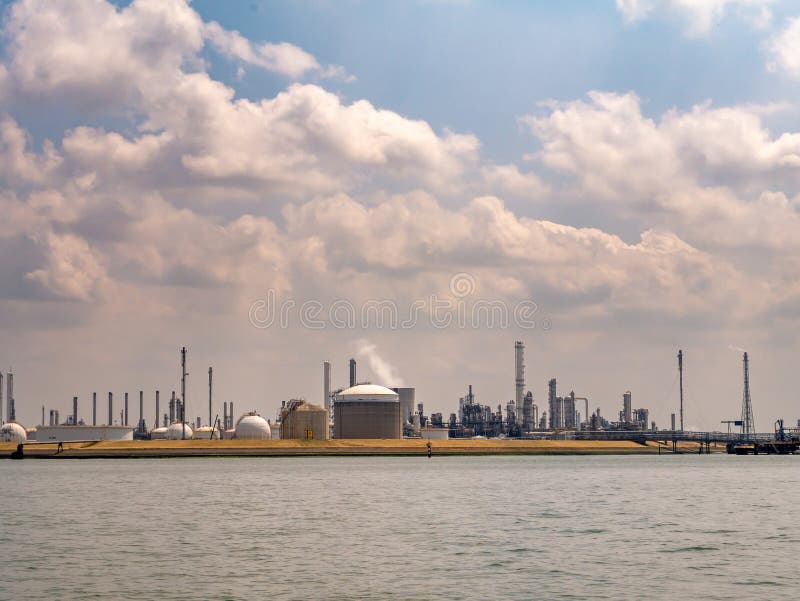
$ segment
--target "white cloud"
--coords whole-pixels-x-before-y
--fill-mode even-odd
[[[334,65],[323,68],[313,56],[297,46],[286,42],[254,44],[244,37],[237,31],[224,30],[218,23],[213,21],[205,24],[205,36],[219,52],[226,56],[240,60],[246,63],[279,73],[293,79],[299,79],[309,72],[314,72],[323,77],[332,77],[352,82],[352,77],[347,75],[343,67]]]
[[[772,38],[767,44],[767,49],[771,57],[768,68],[772,71],[782,70],[792,77],[800,77],[800,17],[788,20],[786,25],[781,32]]]
[[[771,22],[771,12],[769,8],[776,0],[616,0],[616,5],[626,22],[633,23],[650,18],[660,13],[678,16],[686,20],[688,32],[693,35],[700,35],[709,32],[725,15],[729,9],[736,9],[738,14],[756,28],[761,29],[765,28]]]

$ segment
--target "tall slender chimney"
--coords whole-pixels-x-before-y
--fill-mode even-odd
[[[227,402],[223,402],[223,430],[227,430],[228,428],[228,407]]]
[[[171,398],[169,404],[169,420],[171,424],[175,422],[176,408],[176,394],[173,389]]]
[[[122,419],[123,423],[126,427],[129,423],[128,412],[128,394],[126,391],[124,394],[124,410]]]
[[[232,429],[235,427],[234,420],[234,405],[232,401],[229,404],[229,411],[230,429]]]
[[[139,395],[139,419],[137,429],[141,432],[145,431],[144,430],[143,405],[143,391],[140,390]]]
[[[44,426],[45,426],[45,405],[42,405],[42,410],[41,425]]]
[[[76,396],[74,397],[73,398],[73,402],[72,425],[77,427],[78,423],[78,397]]]
[[[187,376],[186,367],[186,348],[182,346],[181,353],[181,367],[182,371],[181,382],[181,412],[182,434],[182,439],[185,439],[186,433],[185,414],[186,416],[186,374]]]
[[[0,371],[0,426],[4,423],[3,417],[4,413],[3,400],[3,375]]]
[[[515,348],[515,403],[518,419],[522,412],[524,397],[524,389],[525,385],[524,376],[524,343],[521,341],[515,341]]]
[[[323,393],[324,407],[326,411],[330,412],[331,381],[331,365],[329,361],[323,361]]]
[[[109,391],[108,396],[108,424],[109,426],[113,425],[113,393]]]
[[[356,366],[356,360],[352,357],[349,362],[349,383],[350,387],[355,386],[357,381]]]
[[[95,426],[97,425],[96,418],[96,413],[97,405],[96,407],[97,397],[97,393],[93,391],[92,412],[92,425]]]
[[[209,396],[208,417],[208,425],[212,427],[212,387],[213,369],[210,365],[208,373],[209,379],[208,381],[209,385]]]
[[[684,430],[684,406],[683,383],[683,355],[682,350],[679,349],[678,357],[679,377],[680,401],[680,429],[682,433]]]
[[[159,427],[160,413],[160,392],[157,390],[155,393],[155,412],[154,429]]]
[[[9,371],[7,374],[7,392],[8,414],[8,420],[12,422],[16,421],[15,408],[14,389],[14,376],[9,369]]]
[[[744,351],[743,358],[743,374],[744,378],[743,393],[742,413],[741,417],[742,421],[742,434],[748,438],[755,433],[755,429],[750,391],[749,364],[748,353]]]

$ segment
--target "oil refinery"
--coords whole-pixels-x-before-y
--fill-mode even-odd
[[[557,378],[547,379],[546,400],[537,402],[532,391],[526,389],[524,341],[514,341],[514,397],[504,403],[481,403],[471,383],[466,385],[464,395],[457,399],[457,408],[446,417],[441,413],[426,414],[415,387],[385,385],[358,379],[356,359],[348,360],[348,386],[333,388],[331,361],[322,361],[322,399],[318,405],[299,398],[281,402],[274,421],[251,409],[235,417],[233,401],[224,401],[222,416],[214,411],[214,367],[208,367],[207,417],[187,418],[187,348],[180,349],[180,391],[171,391],[166,411],[161,411],[161,390],[155,390],[150,397],[154,410],[150,428],[145,413],[145,391],[138,391],[138,420],[132,422],[129,392],[122,393],[120,405],[116,405],[114,392],[107,392],[107,420],[98,420],[97,393],[91,393],[91,420],[79,416],[79,396],[73,396],[69,414],[62,420],[59,410],[41,407],[41,424],[27,429],[17,421],[14,373],[0,374],[0,442],[16,442],[21,444],[148,440],[350,440],[453,439],[606,440],[661,441],[675,453],[678,442],[693,441],[709,449],[711,443],[725,443],[730,453],[758,452],[759,444],[768,445],[762,452],[794,452],[800,428],[785,428],[781,419],[776,422],[775,433],[759,434],[755,431],[750,393],[748,353],[743,354],[743,399],[740,419],[723,421],[729,431],[700,433],[684,430],[683,350],[678,352],[679,406],[680,422],[672,412],[669,428],[658,428],[647,407],[634,407],[634,394],[628,389],[620,394],[619,410],[614,416],[603,416],[599,407],[592,408],[588,396],[559,392]],[[192,408],[198,414],[201,408],[199,403]],[[787,443],[775,447],[775,440]]]

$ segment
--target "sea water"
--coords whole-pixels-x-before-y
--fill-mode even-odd
[[[0,599],[628,599],[764,599],[796,596],[800,590],[799,523],[800,457],[671,456],[515,456],[435,457],[224,458],[0,461]]]

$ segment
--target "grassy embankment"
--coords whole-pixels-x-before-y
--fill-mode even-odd
[[[25,456],[30,458],[149,457],[210,456],[289,456],[348,455],[423,455],[427,452],[425,440],[331,440],[327,441],[285,440],[253,441],[246,440],[106,441],[90,443],[64,443],[62,452],[58,453],[56,443],[25,445]],[[655,454],[659,451],[655,442],[644,445],[629,441],[499,440],[484,440],[455,439],[446,441],[432,441],[433,455],[497,455],[519,454],[548,455],[639,454]],[[0,456],[8,456],[17,446],[12,443],[0,443]],[[686,453],[697,452],[697,446],[680,444],[679,451]]]

